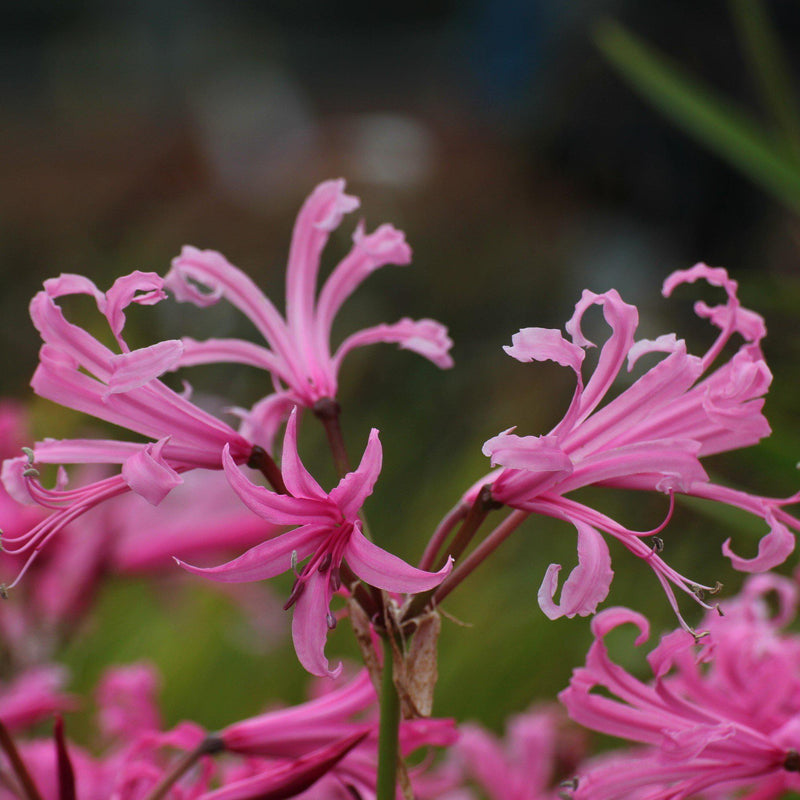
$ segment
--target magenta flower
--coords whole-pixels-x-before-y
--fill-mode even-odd
[[[285,433],[281,470],[288,494],[282,495],[253,484],[240,473],[227,447],[223,453],[223,465],[231,485],[245,504],[260,517],[278,525],[299,527],[255,546],[233,561],[216,567],[204,569],[177,562],[187,570],[217,581],[240,582],[263,580],[285,572],[299,561],[310,558],[298,575],[286,607],[295,606],[292,625],[293,640],[299,660],[314,675],[338,675],[341,666],[330,671],[324,651],[328,630],[335,627],[336,621],[330,610],[331,597],[341,586],[341,565],[345,560],[355,575],[373,586],[393,592],[417,593],[437,586],[451,571],[450,561],[440,572],[432,573],[417,569],[372,543],[363,535],[358,514],[366,498],[371,494],[381,468],[382,452],[377,429],[372,430],[359,467],[346,475],[330,493],[325,492],[302,464],[297,449],[297,409],[290,416]]]
[[[298,216],[293,233],[287,266],[286,319],[252,281],[217,252],[187,247],[175,259],[164,283],[178,301],[188,301],[205,308],[224,297],[251,320],[267,342],[267,347],[237,339],[182,340],[183,349],[174,366],[221,362],[245,363],[271,372],[277,391],[255,406],[247,417],[249,424],[272,433],[294,404],[309,407],[322,398],[336,398],[338,370],[344,358],[352,349],[379,342],[393,343],[424,356],[441,368],[453,366],[449,351],[452,344],[443,325],[428,319],[415,321],[405,318],[394,324],[382,324],[351,335],[332,353],[330,343],[333,320],[344,302],[370,273],[387,264],[408,265],[412,254],[401,232],[386,223],[367,235],[362,223],[355,229],[352,251],[339,263],[316,296],[320,258],[331,231],[338,227],[344,215],[359,207],[359,199],[345,194],[343,179],[321,183],[306,200]]]
[[[33,501],[57,511],[23,533],[4,536],[4,549],[11,554],[28,554],[28,561],[18,579],[44,544],[68,523],[108,498],[133,490],[155,506],[182,481],[181,473],[194,468],[219,469],[222,447],[228,444],[231,458],[240,463],[248,460],[254,446],[228,425],[205,412],[158,380],[158,376],[175,365],[184,347],[179,341],[165,341],[137,350],[131,350],[122,336],[126,307],[132,302],[149,305],[164,298],[161,278],[152,273],[136,272],[118,279],[107,293],[100,292],[90,280],[78,275],[65,275],[45,282],[44,289],[31,300],[31,316],[44,341],[32,385],[40,396],[135,432],[154,441],[147,443],[111,440],[46,440],[35,444],[28,456],[11,459],[3,463],[3,481],[8,492],[20,502]],[[67,321],[56,299],[74,294],[91,296],[106,319],[121,352],[116,353],[85,330]],[[65,489],[65,475],[60,471],[56,489],[44,489],[32,464],[120,464],[120,473],[75,489]]]
[[[761,408],[772,377],[758,346],[766,331],[762,318],[739,305],[736,284],[724,271],[701,264],[668,277],[662,292],[668,297],[677,285],[702,279],[727,291],[727,304],[712,308],[698,302],[695,311],[721,329],[715,342],[702,358],[688,353],[685,342],[668,333],[653,341],[634,339],[639,313],[613,290],[601,294],[585,291],[566,327],[571,340],[552,329],[526,328],[515,335],[505,352],[523,362],[552,360],[575,371],[578,384],[566,415],[547,436],[520,436],[508,431],[487,441],[482,451],[501,467],[470,490],[466,499],[473,500],[480,486],[490,481],[493,498],[510,506],[572,522],[578,532],[578,565],[563,584],[559,603],[554,602],[560,565],[550,564],[539,592],[539,604],[549,618],[591,614],[606,596],[613,575],[608,547],[599,531],[612,535],[652,567],[677,613],[677,607],[670,583],[690,594],[704,588],[673,571],[643,539],[660,531],[636,532],[565,495],[590,484],[700,496],[737,506],[765,518],[771,530],[760,542],[758,555],[750,560],[732,554],[728,541],[722,547],[738,569],[760,572],[783,562],[795,545],[787,524],[797,528],[800,523],[780,507],[797,499],[777,501],[727,489],[710,482],[700,462],[700,457],[752,445],[771,432]],[[581,368],[586,348],[593,346],[582,333],[581,324],[585,311],[598,304],[611,330],[590,380],[584,385]],[[620,394],[597,410],[626,362],[630,371],[645,354],[661,353],[665,356]],[[745,340],[738,351],[725,363],[711,371],[712,364],[735,332]]]
[[[603,638],[611,630],[630,621],[641,630],[635,644],[639,645],[648,638],[648,621],[636,612],[620,608],[604,610],[591,623],[596,640],[590,649],[585,667],[574,671],[569,687],[559,695],[572,718],[587,727],[643,746],[587,765],[578,772],[575,800],[623,800],[629,798],[664,800],[701,796],[738,796],[745,788],[761,800],[782,797],[785,791],[800,789],[800,638],[780,629],[795,616],[798,587],[785,578],[764,575],[751,578],[740,597],[723,605],[730,618],[710,614],[707,623],[711,634],[699,645],[687,631],[678,630],[666,635],[647,658],[655,678],[649,683],[641,681],[610,660]],[[777,616],[771,618],[764,595],[776,590],[781,605]],[[600,686],[602,695],[592,691]]]

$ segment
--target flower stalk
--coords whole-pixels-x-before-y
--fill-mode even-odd
[[[380,711],[376,800],[394,800],[396,796],[400,715],[400,703],[393,677],[393,644],[390,637],[392,635],[389,631],[383,639],[383,666],[380,697]]]

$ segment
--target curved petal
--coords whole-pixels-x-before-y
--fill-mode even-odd
[[[391,554],[366,539],[356,524],[345,549],[344,558],[357,576],[372,586],[399,593],[416,593],[429,590],[437,586],[445,579],[452,569],[452,557],[438,573],[427,572],[413,567],[398,557]]]
[[[324,502],[328,500],[328,496],[305,467],[300,459],[297,444],[298,410],[295,405],[289,416],[284,437],[281,465],[281,471],[284,482],[290,494],[297,498],[308,498]]]
[[[587,616],[595,612],[597,606],[607,596],[613,575],[609,551],[604,539],[594,528],[576,520],[574,524],[578,532],[578,566],[574,568],[563,585],[559,604],[553,601],[561,565],[550,564],[538,593],[539,604],[546,616],[552,620],[564,616],[571,618],[576,615]]]
[[[162,452],[170,437],[166,437],[155,444],[150,444],[140,448],[139,452],[127,459],[122,466],[121,474],[130,488],[153,505],[158,505],[172,489],[181,484],[183,480],[175,470],[162,456]]]
[[[490,458],[492,467],[499,465],[509,468],[542,472],[557,472],[565,476],[571,474],[573,467],[572,462],[568,455],[562,450],[556,437],[550,436],[529,436],[521,437],[506,431],[484,442],[482,449],[483,454]]]
[[[404,234],[389,224],[380,225],[372,234],[365,234],[363,223],[359,223],[353,235],[353,246],[351,251],[337,266],[326,281],[320,293],[316,311],[316,321],[318,342],[327,352],[327,345],[331,332],[334,317],[344,302],[373,271],[390,264],[403,265],[410,263],[411,257],[411,250],[405,240]]]
[[[124,309],[132,303],[147,305],[153,305],[166,297],[163,287],[162,277],[153,272],[142,272],[137,270],[128,275],[122,276],[116,280],[105,296],[106,300],[104,312],[113,334],[123,349],[127,349],[121,335],[125,322]]]
[[[113,356],[110,360],[111,372],[108,382],[108,389],[104,396],[126,392],[144,385],[163,374],[176,368],[183,352],[183,343],[179,340],[165,340],[151,346]]]
[[[758,552],[757,556],[749,559],[738,556],[730,549],[731,538],[727,539],[722,546],[722,553],[729,558],[735,569],[747,572],[763,572],[771,569],[783,563],[793,551],[795,546],[795,537],[787,527],[777,520],[771,512],[767,512],[764,518],[770,526],[770,532],[759,541]]]
[[[314,551],[324,531],[319,526],[307,525],[295,530],[280,534],[274,538],[256,545],[237,558],[218,566],[206,568],[196,567],[175,558],[175,562],[184,569],[192,573],[218,582],[233,583],[258,581],[274,577],[292,569],[293,552],[297,554],[297,559],[302,560]]]
[[[594,410],[603,398],[620,371],[634,342],[634,334],[638,324],[638,311],[635,306],[625,303],[616,290],[610,290],[600,295],[584,289],[581,299],[576,305],[574,314],[565,326],[575,345],[583,347],[593,346],[592,342],[585,338],[582,332],[581,323],[584,314],[592,305],[602,305],[604,318],[611,328],[611,334],[603,346],[595,369],[583,392],[574,425],[580,422]]]
[[[345,518],[351,521],[355,520],[366,499],[372,492],[381,470],[382,464],[382,450],[378,430],[373,428],[370,433],[367,445],[358,468],[354,471],[347,474],[333,490],[330,494],[330,498],[342,511]]]
[[[570,367],[580,377],[581,366],[585,356],[585,351],[578,345],[564,338],[559,330],[534,327],[522,329],[512,336],[512,345],[502,347],[506,353],[521,362],[525,362],[551,360],[561,365]]]
[[[333,359],[334,372],[337,372],[345,356],[354,349],[381,342],[386,343],[397,343],[401,349],[406,349],[417,353],[443,369],[452,367],[454,363],[449,351],[453,344],[447,333],[447,328],[439,322],[429,319],[414,320],[404,318],[393,324],[383,324],[362,330],[348,337],[339,347]]]
[[[315,570],[307,578],[304,589],[296,599],[292,622],[292,636],[298,658],[303,667],[312,674],[323,677],[337,677],[343,668],[341,663],[331,670],[324,651],[329,630],[328,622],[329,608],[332,595],[329,583],[329,573],[322,574]]]
[[[276,524],[289,526],[313,523],[328,525],[337,520],[338,511],[332,502],[313,499],[299,498],[278,494],[263,487],[252,484],[241,472],[234,462],[226,445],[223,451],[222,461],[225,473],[231,486],[248,508],[261,517]]]
[[[261,446],[268,452],[273,452],[274,440],[278,430],[295,406],[295,402],[290,392],[275,392],[260,400],[249,410],[236,407],[225,409],[230,413],[234,414],[242,420],[238,431],[244,438]]]

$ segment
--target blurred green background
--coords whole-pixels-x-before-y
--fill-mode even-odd
[[[405,316],[438,318],[451,328],[456,366],[450,373],[387,347],[354,353],[340,375],[343,422],[352,453],[360,453],[371,426],[381,429],[385,470],[367,510],[377,542],[413,561],[440,517],[489,466],[479,449],[486,439],[515,424],[521,434],[544,434],[565,411],[575,383],[568,369],[515,363],[500,349],[521,326],[563,327],[582,288],[615,289],[641,309],[641,336],[676,331],[697,353],[711,335],[690,311],[697,289],[663,302],[659,287],[667,273],[702,260],[725,267],[740,281],[742,302],[767,318],[766,355],[776,377],[766,407],[776,435],[747,452],[710,459],[709,472],[727,483],[777,495],[796,491],[800,433],[795,373],[800,355],[800,201],[796,130],[800,10],[791,2],[750,3],[767,18],[743,19],[737,3],[535,2],[288,2],[50,3],[43,0],[13,7],[0,33],[3,75],[0,136],[0,318],[3,394],[27,401],[39,342],[27,316],[27,302],[44,279],[65,271],[86,274],[102,288],[134,268],[164,273],[184,243],[219,250],[250,274],[282,307],[283,271],[294,217],[305,195],[323,178],[345,176],[370,230],[386,220],[404,230],[415,254],[412,268],[381,270],[346,304],[335,335]],[[163,705],[168,722],[190,717],[213,728],[254,712],[270,699],[300,700],[308,683],[287,642],[288,613],[264,647],[229,597],[169,576],[153,582],[129,579],[107,585],[94,618],[64,652],[79,690],[89,688],[106,664],[141,659],[155,661],[164,673]],[[447,604],[442,641],[436,713],[480,720],[499,730],[506,716],[562,689],[590,640],[587,620],[548,621],[537,608],[536,592],[549,562],[575,563],[575,532],[549,520],[531,520]],[[762,523],[698,503],[680,502],[666,540],[665,559],[688,575],[734,592],[742,582],[719,553],[729,534],[740,552],[752,554]],[[203,312],[167,303],[132,314],[130,339],[141,344],[183,334],[250,335],[248,324],[229,308]],[[615,580],[607,604],[628,604],[651,615],[656,632],[674,627],[674,617],[648,568],[612,546]],[[241,406],[256,401],[268,387],[265,376],[237,366],[192,371],[195,388]],[[665,498],[595,491],[584,496],[632,527],[653,527],[665,514]],[[34,403],[35,436],[68,436],[85,423],[39,400]],[[304,454],[330,485],[334,478],[320,433],[308,424]],[[347,248],[355,219],[346,220],[325,252],[323,274]],[[329,653],[355,653],[345,625],[330,638]],[[779,46],[784,57],[773,68],[758,61]],[[753,29],[779,38],[748,44]],[[699,622],[699,609],[684,600],[686,618]]]

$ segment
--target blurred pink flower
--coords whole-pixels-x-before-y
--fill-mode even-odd
[[[161,278],[152,273],[136,272],[118,279],[107,293],[100,292],[88,278],[69,274],[48,281],[31,302],[31,316],[44,341],[32,385],[39,395],[156,440],[146,444],[114,440],[46,440],[36,443],[28,455],[4,461],[2,476],[7,492],[20,502],[32,501],[57,511],[22,533],[5,531],[3,549],[12,554],[26,554],[28,559],[13,586],[45,543],[67,524],[100,503],[132,490],[155,506],[182,481],[181,473],[195,468],[220,469],[222,445],[228,444],[231,457],[239,463],[248,461],[254,446],[229,426],[205,412],[158,380],[158,376],[175,364],[183,348],[179,341],[166,341],[131,352],[121,333],[125,323],[124,311],[130,303],[153,304],[164,298]],[[92,296],[108,323],[121,352],[116,354],[85,330],[67,321],[56,299],[75,294]],[[56,489],[42,487],[33,464],[121,464],[120,473],[74,489],[65,489],[66,476],[60,468]]]
[[[15,679],[0,687],[0,721],[8,730],[15,731],[27,728],[58,712],[75,709],[78,699],[64,692],[65,670],[57,665],[43,665],[23,670]]]
[[[595,510],[565,496],[572,491],[591,484],[652,491],[689,494],[737,506],[765,518],[771,530],[760,542],[758,556],[748,560],[734,555],[727,541],[722,547],[738,569],[761,572],[783,562],[795,545],[787,524],[797,528],[800,523],[780,508],[798,498],[777,501],[727,489],[710,482],[699,458],[753,444],[771,432],[761,408],[772,377],[758,345],[766,332],[762,318],[741,306],[736,295],[737,285],[724,271],[701,264],[673,274],[664,282],[663,294],[668,297],[679,284],[703,279],[727,292],[727,304],[711,308],[698,302],[695,311],[721,329],[717,339],[702,358],[688,353],[685,342],[670,334],[651,340],[633,340],[639,313],[613,290],[601,294],[585,291],[566,327],[572,341],[556,330],[529,327],[516,334],[506,352],[522,362],[550,360],[574,370],[578,385],[564,418],[545,436],[518,436],[509,430],[487,441],[482,451],[500,468],[479,482],[465,497],[472,501],[481,486],[491,482],[492,498],[513,507],[571,522],[578,531],[578,565],[564,583],[558,604],[554,600],[561,565],[550,564],[539,592],[539,604],[549,618],[591,614],[607,594],[613,574],[607,545],[599,531],[612,535],[652,567],[680,618],[671,584],[690,594],[710,588],[692,583],[668,566],[643,539],[660,531],[633,531]],[[592,347],[580,328],[584,313],[599,304],[611,330],[589,382],[584,386],[581,368],[586,348]],[[597,410],[626,361],[630,371],[641,357],[658,352],[666,355],[619,395]],[[737,352],[712,372],[711,366],[735,332],[745,340]]]
[[[575,800],[621,800],[628,798],[738,797],[744,788],[751,792],[745,796],[764,800],[781,797],[785,791],[800,789],[800,636],[780,630],[794,618],[797,607],[797,585],[792,581],[773,574],[750,577],[739,597],[722,603],[726,617],[710,614],[705,622],[710,634],[698,644],[688,632],[679,629],[665,636],[647,658],[655,679],[645,684],[610,660],[603,639],[610,630],[629,622],[639,627],[638,646],[648,638],[648,621],[636,612],[616,607],[599,613],[591,623],[596,640],[588,653],[586,666],[574,671],[569,687],[559,695],[571,717],[588,728],[646,746],[589,763],[579,770]],[[772,617],[765,597],[774,591],[778,598],[778,613]]]
[[[359,467],[346,475],[330,493],[325,492],[302,464],[297,448],[297,412],[293,409],[286,428],[281,468],[288,495],[282,495],[253,484],[240,473],[226,448],[223,454],[224,469],[232,486],[245,504],[257,515],[274,524],[299,527],[255,546],[231,562],[212,568],[199,568],[177,561],[185,569],[216,581],[229,582],[257,581],[273,577],[294,567],[298,561],[311,557],[298,574],[286,607],[295,606],[292,625],[294,643],[299,660],[314,675],[337,675],[342,665],[330,670],[324,651],[328,630],[335,626],[336,621],[330,610],[331,597],[341,586],[341,565],[344,560],[356,575],[370,585],[393,592],[417,593],[437,586],[450,572],[451,562],[438,572],[432,573],[417,569],[372,543],[363,535],[358,515],[363,504],[372,491],[381,469],[382,453],[377,429],[373,429]]]
[[[288,259],[286,285],[286,318],[282,317],[273,304],[243,272],[229,263],[220,253],[187,246],[175,260],[163,283],[178,301],[188,301],[205,308],[224,297],[245,314],[266,340],[268,347],[237,339],[182,340],[183,349],[173,367],[216,362],[245,363],[271,372],[276,391],[243,415],[249,428],[263,431],[259,441],[269,440],[294,404],[310,407],[319,399],[337,397],[337,373],[344,358],[352,349],[379,342],[393,343],[420,354],[442,368],[453,366],[449,351],[452,344],[443,325],[428,319],[415,321],[405,318],[394,324],[381,324],[350,335],[332,354],[330,340],[333,321],[344,302],[373,271],[388,264],[408,265],[412,255],[402,233],[386,223],[367,235],[362,223],[355,229],[352,251],[337,265],[316,297],[320,258],[331,232],[339,226],[344,215],[359,207],[359,199],[344,193],[344,180],[331,180],[318,185],[302,206],[295,225]]]

